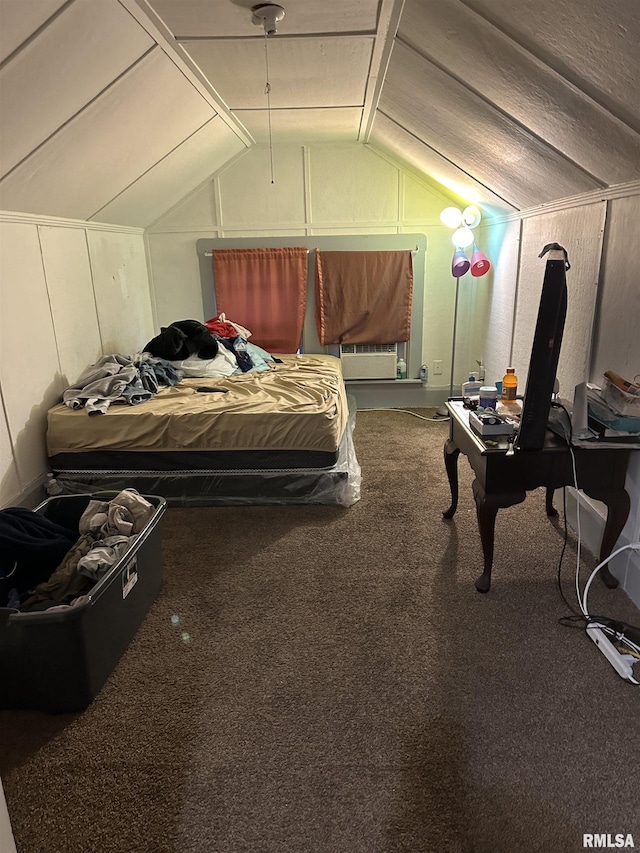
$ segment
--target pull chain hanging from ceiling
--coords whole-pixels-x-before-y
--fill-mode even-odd
[[[266,83],[264,91],[267,96],[268,130],[269,140],[271,183],[274,184],[273,147],[272,134],[271,103],[270,98],[271,90],[269,68],[268,45],[268,36],[273,35],[277,32],[277,24],[285,17],[285,12],[284,8],[276,4],[259,4],[252,7],[253,19],[255,23],[260,23],[264,26],[265,42]]]
[[[274,184],[273,148],[272,141],[271,105],[270,98],[271,88],[269,80],[268,42],[268,35],[265,28],[265,52],[266,78],[265,93],[267,97],[268,131],[269,139],[270,165],[271,183]]]

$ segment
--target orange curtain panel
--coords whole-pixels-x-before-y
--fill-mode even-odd
[[[319,340],[322,345],[342,343],[359,344],[387,344],[409,340],[413,281],[412,255],[410,251],[374,251],[356,252],[316,250],[316,321]]]
[[[300,346],[306,306],[307,274],[307,248],[285,248],[259,249],[233,249],[213,250],[212,255],[217,314],[224,313],[227,318],[242,325],[252,332],[252,342],[271,352],[280,353],[294,353]]]

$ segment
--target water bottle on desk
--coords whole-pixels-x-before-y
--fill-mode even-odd
[[[403,358],[399,358],[397,362],[397,373],[396,378],[401,380],[407,378],[407,368],[405,360]]]

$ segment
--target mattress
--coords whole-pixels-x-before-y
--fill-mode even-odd
[[[347,422],[348,409],[340,359],[327,355],[281,355],[282,363],[271,363],[267,371],[212,378],[186,378],[173,387],[165,387],[150,400],[138,405],[112,404],[105,414],[91,416],[83,409],[74,410],[61,403],[48,411],[47,450],[53,471],[131,470],[176,471],[202,470],[322,468],[335,464]]]

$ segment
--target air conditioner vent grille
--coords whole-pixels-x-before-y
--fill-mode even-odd
[[[362,354],[385,353],[391,353],[395,354],[397,351],[397,344],[341,344],[341,352],[344,354]]]
[[[396,379],[397,344],[340,344],[340,354],[344,379]]]

